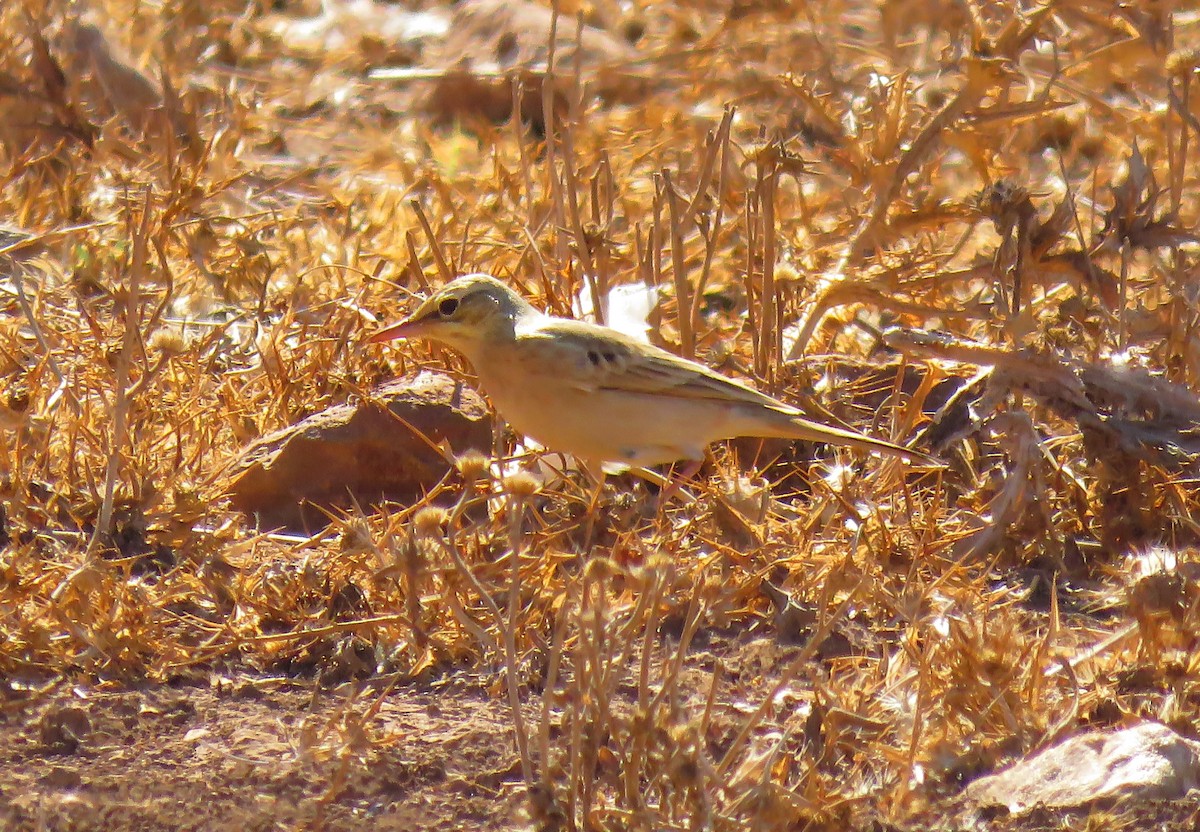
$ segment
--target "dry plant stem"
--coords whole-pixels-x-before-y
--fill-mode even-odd
[[[583,639],[581,630],[581,642],[588,647],[586,685],[583,689],[586,693],[584,701],[593,703],[596,711],[595,723],[602,725],[610,725],[614,723],[609,705],[612,691],[607,683],[611,664],[605,657],[612,658],[607,648],[607,625],[609,620],[606,589],[602,580],[598,578],[584,584],[595,592],[588,618],[591,623],[589,638]],[[596,774],[599,746],[594,734],[590,731],[583,735],[589,739],[583,748],[584,756],[581,767],[584,774],[582,781],[582,795],[583,817],[585,824],[595,802]]]
[[[691,288],[687,278],[683,234],[678,197],[670,172],[664,168],[661,175],[662,187],[666,197],[670,225],[672,256],[672,274],[676,293],[677,309],[677,325],[680,337],[680,352],[685,358],[695,358],[695,322],[692,318]]]
[[[1038,748],[1046,748],[1053,744],[1061,737],[1074,728],[1079,717],[1081,692],[1085,687],[1081,685],[1075,673],[1072,662],[1061,658],[1055,666],[1062,669],[1067,678],[1066,687],[1071,693],[1071,704],[1047,731],[1038,744]],[[1049,674],[1033,674],[1041,677],[1043,682],[1049,678]]]
[[[646,766],[648,755],[647,741],[655,721],[654,716],[670,687],[665,677],[658,694],[650,695],[650,664],[654,656],[654,646],[659,630],[659,604],[665,577],[661,570],[655,569],[654,582],[650,590],[650,602],[646,610],[646,625],[643,630],[641,662],[638,666],[637,695],[637,724],[641,729],[634,732],[628,761],[625,766],[625,797],[634,807],[642,807],[641,785],[647,778]],[[694,621],[698,597],[693,597],[687,623]],[[680,651],[685,650],[684,642],[680,642]]]
[[[420,259],[416,243],[416,237],[413,231],[410,229],[405,236],[406,247],[409,255],[409,270],[414,280],[424,293],[429,294],[432,290],[426,278],[423,270],[420,265]]]
[[[77,396],[61,369],[26,291],[23,269],[16,267],[7,274],[11,277],[21,311],[34,335],[46,363],[59,385],[48,399],[48,403],[54,403],[63,395],[69,400],[76,414],[80,414],[81,406]],[[0,257],[13,254],[23,249],[33,247],[52,239],[90,230],[100,230],[116,224],[117,220],[70,226],[64,228],[41,231],[38,235],[18,240],[6,246],[0,246]]]
[[[1170,215],[1176,218],[1180,216],[1184,181],[1186,174],[1190,132],[1188,123],[1190,100],[1190,73],[1186,73],[1178,81],[1183,90],[1177,94],[1175,88],[1176,79],[1168,79],[1167,89],[1172,111],[1176,113],[1178,120],[1178,146],[1168,138],[1167,144],[1170,187]],[[1175,286],[1182,286],[1184,281],[1184,262],[1178,243],[1171,246],[1171,260]],[[1171,330],[1177,331],[1179,324],[1180,309],[1178,304],[1171,304]]]
[[[369,632],[382,626],[396,623],[412,626],[406,614],[396,613],[346,621],[298,631],[235,637],[234,641],[221,645],[213,644],[222,648],[222,653],[245,645],[272,643],[284,641],[295,641],[348,632]],[[212,659],[208,655],[205,659]]]
[[[56,390],[47,400],[52,403],[56,402],[61,395],[65,395],[70,402],[76,414],[80,413],[80,404],[77,397],[60,368],[26,293],[22,267],[12,269],[11,275],[20,308],[37,340],[48,367],[59,383]],[[0,256],[5,252],[0,248]]]
[[[1117,312],[1118,316],[1117,351],[1124,352],[1127,342],[1128,277],[1132,252],[1130,242],[1127,238],[1121,240],[1121,266],[1119,280],[1119,304]]]
[[[730,129],[736,109],[731,105],[726,105],[721,123],[715,131],[709,131],[705,140],[705,151],[694,195],[681,219],[682,225],[696,221],[701,206],[705,200],[713,180],[714,170],[717,170],[717,181],[716,194],[718,207],[723,204],[723,192],[722,183],[724,176]],[[721,167],[716,167],[719,158]]]
[[[553,787],[550,745],[552,703],[555,699],[554,692],[557,687],[569,621],[569,604],[563,603],[558,610],[555,628],[549,655],[549,667],[547,673],[542,704],[542,711],[539,729],[539,743],[541,771],[541,781],[548,794]]]
[[[761,303],[754,303],[759,294],[755,279],[756,272],[755,253],[758,249],[758,241],[760,229],[757,219],[758,206],[755,200],[748,196],[745,200],[741,218],[745,236],[745,257],[743,273],[743,284],[748,305],[747,318],[752,335],[751,349],[756,363],[761,350],[759,344],[762,336]]]
[[[576,627],[580,637],[576,640],[574,671],[575,669],[574,712],[575,718],[571,719],[568,743],[569,754],[568,781],[569,786],[567,811],[568,817],[575,828],[579,828],[581,786],[583,774],[582,748],[583,744],[583,719],[578,718],[578,714],[585,704],[582,700],[582,680],[587,668],[587,658],[584,653],[588,640],[581,635],[587,632],[585,620],[585,612],[590,593],[591,572],[585,570],[580,597],[580,601],[576,613]],[[587,802],[583,801],[582,811],[586,814]]]
[[[871,209],[844,247],[832,272],[840,281],[855,268],[863,255],[864,245],[872,239],[885,221],[888,209],[898,196],[905,179],[919,167],[926,157],[936,147],[935,139],[964,113],[979,102],[994,79],[994,71],[984,59],[973,58],[967,70],[967,79],[962,89],[925,125],[896,163],[886,187],[877,190]],[[823,318],[826,305],[819,295],[811,311],[801,327],[788,359],[794,359],[804,354],[812,337]],[[1025,36],[1013,48],[1019,48],[1036,30],[1031,22]],[[1036,15],[1039,24],[1046,10],[1040,10]]]
[[[748,829],[763,829],[770,828],[770,819],[765,815],[769,811],[773,811],[775,802],[782,799],[792,805],[793,810],[811,810],[813,804],[788,791],[776,786],[771,782],[779,757],[794,732],[794,726],[787,726],[778,736],[764,756],[759,766],[760,770],[758,783],[741,798],[739,803],[748,804],[754,807],[752,817]]]
[[[762,699],[759,706],[750,714],[726,751],[717,767],[719,775],[727,777],[755,727],[761,722],[780,693],[792,684],[824,641],[843,617],[867,580],[864,574],[848,593],[846,598],[820,626],[812,633],[804,647],[782,672],[779,679]]]
[[[715,209],[711,223],[705,234],[705,258],[692,300],[690,315],[691,320],[698,321],[723,225],[725,202],[725,173],[729,164],[729,132],[736,109],[727,105],[721,124],[714,135],[710,133],[707,143],[705,163],[701,175],[701,186],[688,209],[687,216],[689,221],[695,219],[701,197],[707,190],[712,178],[712,160],[719,158],[715,189]]]
[[[534,773],[528,746],[529,737],[521,708],[519,671],[519,660],[516,644],[516,635],[519,624],[521,576],[520,567],[523,534],[522,527],[525,510],[525,498],[509,493],[509,557],[511,561],[510,583],[508,597],[507,626],[497,622],[502,626],[506,668],[506,680],[517,747],[519,752],[524,782],[528,789],[534,786]]]
[[[585,475],[595,480],[595,486],[585,494],[586,506],[586,521],[584,533],[583,553],[591,553],[597,530],[597,520],[601,514],[599,510],[608,474],[602,468],[596,473],[584,467],[583,471]]]
[[[597,273],[588,237],[585,233],[579,205],[578,175],[575,166],[575,150],[573,142],[573,131],[580,122],[582,110],[579,104],[580,93],[572,96],[570,120],[562,123],[557,135],[562,151],[562,173],[566,197],[566,213],[570,220],[577,253],[582,262],[585,277],[592,299],[594,313],[599,324],[605,323],[605,317],[603,301],[607,294],[607,288],[603,283],[604,278]],[[582,51],[579,44],[583,24],[581,15],[577,18],[576,41],[576,61],[580,59]],[[574,89],[579,90],[581,69],[577,64],[574,79]],[[554,140],[547,130],[547,143]],[[563,188],[554,191],[561,195]]]
[[[678,680],[688,648],[697,631],[707,609],[700,592],[696,592],[692,595],[683,631],[681,634],[676,652],[671,664],[663,676],[659,690],[649,704],[649,712],[653,713],[663,706],[664,701],[670,692],[678,688]]]
[[[1106,637],[1096,644],[1073,656],[1069,661],[1066,668],[1059,665],[1049,669],[1044,675],[1048,678],[1055,676],[1060,672],[1071,672],[1088,662],[1092,661],[1138,633],[1140,622],[1132,621]]]
[[[1170,181],[1170,208],[1172,216],[1178,216],[1181,207],[1189,146],[1190,87],[1191,73],[1185,73],[1177,80],[1182,90],[1177,94],[1174,88],[1175,80],[1168,80],[1168,91],[1171,108],[1178,118],[1178,142],[1168,142]],[[1177,246],[1174,255],[1178,256]]]
[[[116,369],[115,386],[115,399],[112,411],[112,429],[109,454],[105,477],[105,491],[94,531],[87,549],[88,558],[94,556],[99,542],[112,534],[111,526],[117,479],[120,471],[122,451],[126,440],[129,402],[129,381],[132,364],[140,333],[140,283],[148,254],[151,196],[148,188],[143,202],[140,226],[134,232],[126,298],[124,338]]]
[[[451,513],[447,526],[447,535],[443,538],[437,538],[438,542],[454,563],[457,569],[475,590],[493,618],[496,625],[499,629],[504,629],[504,616],[496,603],[463,558],[457,547],[457,523],[471,501],[478,484],[474,482],[467,485]],[[494,640],[490,636],[485,640],[491,647],[496,648]],[[451,598],[452,593],[446,597]]]
[[[624,668],[641,644],[639,637],[643,630],[643,618],[653,603],[657,603],[658,595],[654,590],[661,573],[654,571],[655,581],[648,586],[643,582],[640,587],[634,607],[626,617],[626,622],[619,632],[614,636],[614,640],[620,643],[620,647],[612,659],[612,665]]]
[[[545,169],[552,201],[554,228],[566,230],[569,226],[562,186],[558,171],[558,150],[554,136],[560,128],[555,117],[556,57],[557,34],[560,12],[557,1],[553,5],[547,45],[547,64],[541,87],[544,130]],[[560,232],[555,236],[556,246],[556,260],[559,268],[570,261],[568,245],[564,234]]]
[[[1037,642],[1035,651],[1031,659],[1030,666],[1034,668],[1042,668],[1047,657],[1051,655],[1055,644],[1059,637],[1061,624],[1059,604],[1059,592],[1057,583],[1052,583],[1050,589],[1050,607],[1045,633]],[[1042,702],[1047,676],[1042,672],[1030,672],[1025,691],[1029,702]]]
[[[913,782],[924,722],[924,714],[928,706],[928,682],[933,671],[928,657],[932,649],[931,645],[920,655],[920,665],[917,669],[917,693],[913,708],[913,714],[910,737],[905,763],[905,774],[899,778],[900,803],[908,792]]]
[[[594,305],[609,296],[611,266],[608,242],[606,237],[614,212],[613,200],[615,192],[615,187],[612,182],[611,168],[608,163],[606,154],[601,159],[600,168],[591,180],[591,202],[593,217],[592,221],[596,236],[596,249],[594,253],[595,272],[593,306],[607,314],[603,307]],[[604,192],[609,198],[602,203],[601,180],[604,175]],[[602,204],[606,204],[605,217],[600,217],[600,208]],[[586,243],[590,249],[593,240],[587,239]],[[598,315],[596,320],[602,322]]]
[[[653,204],[653,218],[647,234],[647,248],[650,261],[650,284],[654,286],[662,286],[662,216],[665,200],[659,178],[655,176],[656,195]]]
[[[412,199],[410,203],[429,241],[430,250],[434,257],[438,267],[439,274],[444,282],[448,282],[455,277],[454,271],[444,258],[438,239],[418,199]]]
[[[524,205],[527,228],[534,223],[534,194],[533,179],[530,168],[529,152],[526,143],[525,124],[519,116],[525,90],[523,77],[518,74],[512,79],[513,99],[512,111],[514,115],[510,121],[518,154],[523,186],[518,198]]]
[[[764,172],[760,167],[754,197],[759,207],[759,217],[761,228],[763,276],[760,297],[761,306],[755,366],[756,375],[768,380],[768,389],[774,391],[773,376],[773,358],[782,353],[780,318],[774,272],[776,253],[776,233],[774,206],[777,179],[775,165],[773,161]]]
[[[516,615],[519,609],[520,547],[524,500],[510,494],[510,499],[514,500],[513,511],[509,529],[510,541],[509,557],[513,559],[507,619],[458,551],[455,532],[458,519],[464,512],[479,483],[478,479],[465,488],[451,515],[448,525],[449,532],[441,544],[459,570],[477,592],[492,616],[496,627],[503,633],[503,651],[507,686],[517,748],[519,753],[524,781],[528,789],[534,785],[534,775],[528,747],[528,737],[520,704],[517,655],[516,650]],[[495,646],[491,637],[485,640]]]
[[[420,592],[420,562],[416,541],[410,536],[406,536],[402,543],[401,558],[407,584],[406,609],[414,634],[415,642],[420,649],[428,648],[429,638],[422,621],[422,616]]]
[[[449,607],[455,619],[479,644],[483,645],[486,651],[494,656],[503,656],[503,648],[485,627],[480,625],[470,614],[458,599],[456,594],[452,591],[447,591],[444,596],[444,600]],[[489,606],[489,612],[494,603]]]
[[[979,102],[992,78],[983,61],[975,59],[969,71],[966,84],[922,129],[897,161],[885,187],[877,190],[870,211],[845,245],[835,270],[835,274],[844,275],[857,264],[864,246],[876,233],[885,221],[888,209],[898,196],[903,183],[910,174],[919,168],[926,156],[934,150],[937,138],[957,118]]]
[[[1075,242],[1079,250],[1084,253],[1084,264],[1090,280],[1095,284],[1099,283],[1096,266],[1088,249],[1087,240],[1078,211],[1074,190],[1069,185],[1069,179],[1066,165],[1061,153],[1056,156],[1058,162],[1060,175],[1063,182],[1067,187],[1066,197],[1070,202],[1071,213],[1075,235]],[[1094,173],[1092,178],[1093,192],[1091,196],[1094,206],[1096,177]],[[1097,356],[1094,351],[1090,358],[1095,361]]]
[[[655,569],[650,589],[642,640],[638,680],[638,713],[642,719],[649,719],[651,708],[650,669],[654,643],[658,630],[658,610],[663,590],[664,576],[661,569]],[[647,732],[637,732],[634,736],[629,761],[625,769],[626,781],[626,797],[637,806],[641,804],[640,788],[646,756]]]
[[[1037,442],[1032,421],[1026,412],[1013,410],[1004,422],[1014,446],[1009,454],[1009,465],[1002,484],[988,505],[988,522],[975,533],[957,540],[955,551],[965,558],[986,558],[997,550],[1004,531],[1026,514],[1041,495],[1030,495],[1030,482],[1037,484],[1035,460],[1037,456]]]
[[[471,226],[472,218],[468,216],[463,224],[462,234],[459,242],[457,259],[452,262],[459,263],[465,263],[467,259],[467,255],[468,249],[472,235],[471,232]]]
[[[1180,217],[1183,182],[1187,172],[1191,167],[1188,162],[1191,128],[1195,128],[1200,138],[1200,125],[1192,114],[1190,107],[1191,75],[1186,75],[1181,79],[1182,89],[1176,109],[1180,117],[1180,126],[1179,149],[1177,156],[1177,171],[1172,171],[1178,184],[1173,187],[1171,206],[1172,217]],[[1185,285],[1185,258],[1178,245],[1174,245],[1172,251],[1176,286]],[[1182,310],[1176,304],[1173,308],[1173,314],[1179,316]],[[1172,322],[1178,327],[1178,319]]]
[[[725,664],[719,657],[715,659],[711,678],[703,712],[697,728],[697,734],[702,740],[707,736],[708,728],[711,723],[711,718],[719,687],[725,673]]]

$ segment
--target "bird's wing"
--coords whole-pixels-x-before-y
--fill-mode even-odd
[[[598,325],[560,319],[548,319],[529,330],[518,334],[517,343],[519,360],[532,372],[554,375],[579,388],[590,390],[612,390],[732,404],[739,403],[767,407],[788,415],[799,414],[798,410],[738,382],[725,377],[704,366]]]

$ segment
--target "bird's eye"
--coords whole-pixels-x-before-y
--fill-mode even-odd
[[[450,317],[457,311],[459,304],[458,298],[446,298],[439,303],[438,310],[439,314],[443,317]]]

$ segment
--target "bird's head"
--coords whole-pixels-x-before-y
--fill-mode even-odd
[[[398,339],[424,338],[438,340],[458,350],[470,358],[496,339],[513,338],[516,319],[523,314],[534,312],[533,307],[518,294],[496,278],[486,274],[470,274],[458,278],[447,284],[424,301],[406,318],[397,323],[387,326],[368,337],[367,343],[377,343]]]

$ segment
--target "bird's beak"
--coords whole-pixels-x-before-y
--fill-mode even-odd
[[[436,310],[438,301],[436,296],[425,300],[405,318],[398,322],[384,327],[371,335],[366,339],[365,343],[372,344],[401,339],[421,338],[426,336],[427,331],[433,324],[435,329],[438,321]]]
[[[410,338],[415,336],[419,336],[422,322],[411,316],[396,323],[386,326],[370,335],[364,343],[375,344],[393,340]]]

